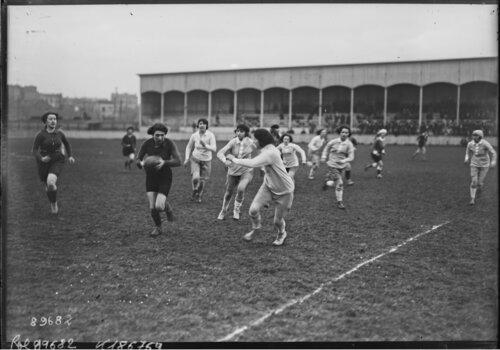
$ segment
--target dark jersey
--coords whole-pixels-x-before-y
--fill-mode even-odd
[[[32,153],[36,156],[37,160],[41,160],[41,158],[48,155],[53,158],[61,155],[62,151],[61,146],[64,145],[68,157],[72,155],[70,145],[62,131],[58,129],[51,133],[50,133],[44,128],[36,135],[32,149]]]
[[[135,149],[136,147],[136,137],[133,135],[130,136],[126,135],[122,138],[121,144],[123,148],[130,148]]]
[[[420,135],[417,137],[418,147],[423,147],[425,146],[428,139],[428,136],[426,135]]]
[[[270,132],[273,137],[274,141],[274,145],[277,146],[281,143],[280,138],[279,132],[275,130],[271,130]]]
[[[348,138],[350,139],[350,140],[354,147],[355,145],[355,148],[358,144],[358,141],[353,137],[352,136]]]
[[[380,137],[376,137],[373,147],[373,150],[377,152],[379,155],[381,154],[385,147],[384,143],[384,139]]]
[[[166,138],[162,144],[157,147],[155,144],[154,139],[151,138],[144,142],[142,145],[137,158],[142,161],[146,155],[151,156],[153,155],[158,156],[165,160],[170,160],[173,156],[174,144],[170,139]]]

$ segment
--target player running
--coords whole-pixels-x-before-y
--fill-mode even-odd
[[[319,167],[322,149],[327,141],[327,129],[321,129],[316,132],[317,135],[312,138],[308,145],[308,155],[310,160],[309,165],[310,163],[310,170],[308,178],[310,179],[314,179],[315,170]]]
[[[216,140],[214,134],[208,130],[208,120],[201,118],[197,122],[198,131],[192,134],[186,147],[184,166],[186,167],[190,162],[192,179],[192,187],[193,191],[192,196],[192,200],[201,203],[203,191],[204,187],[210,176],[211,172],[211,168],[212,152],[216,152]]]
[[[252,153],[256,148],[253,141],[249,136],[249,127],[244,124],[239,124],[235,130],[236,136],[232,139],[221,149],[217,153],[217,157],[228,167],[227,171],[226,188],[221,211],[218,216],[218,220],[223,220],[226,216],[235,187],[236,189],[236,194],[234,202],[233,219],[240,220],[240,212],[246,188],[253,178],[253,169],[246,167],[236,165],[226,159],[226,153],[230,152],[230,154],[239,159],[250,159]]]
[[[32,149],[32,153],[35,157],[37,164],[39,178],[44,183],[47,196],[49,201],[52,214],[57,214],[59,210],[57,200],[57,181],[61,173],[64,166],[67,154],[69,163],[73,164],[75,160],[72,155],[70,144],[61,130],[56,128],[59,116],[56,112],[47,112],[41,116],[42,121],[45,125],[43,129],[36,135]]]
[[[134,128],[132,127],[128,127],[126,131],[126,135],[122,138],[121,144],[122,148],[122,152],[123,156],[127,157],[127,160],[125,162],[125,169],[127,169],[131,170],[131,164],[134,162],[136,149],[136,138],[134,134],[133,136]]]
[[[342,176],[348,163],[354,160],[354,147],[349,138],[351,134],[350,128],[346,126],[340,126],[337,130],[341,137],[329,141],[322,152],[321,162],[327,162],[328,170],[323,187],[324,191],[327,189],[329,181],[333,181],[335,188],[335,192],[337,203],[337,207],[340,209],[345,209],[343,202],[343,183]]]
[[[374,162],[366,165],[365,167],[365,171],[372,167],[377,168],[377,177],[378,179],[382,178],[382,174],[383,166],[382,156],[385,155],[385,137],[387,134],[387,129],[380,129],[376,135],[375,140],[371,154],[371,156]]]
[[[413,160],[419,154],[421,155],[421,159],[425,161],[426,159],[426,144],[428,140],[428,132],[424,130],[417,138],[418,147],[416,151],[413,153],[412,158]]]
[[[346,162],[345,173],[346,183],[349,187],[350,186],[354,185],[354,182],[351,177],[352,176],[351,169],[352,169],[351,164],[349,161],[347,164]],[[350,136],[349,139],[353,145],[354,147],[354,151],[356,151],[356,146],[358,145],[358,141],[352,136]]]
[[[281,143],[277,147],[281,154],[282,159],[286,169],[293,181],[296,172],[299,166],[299,162],[298,158],[296,154],[297,152],[301,155],[302,164],[306,164],[306,155],[303,149],[298,145],[293,143],[293,137],[289,134],[283,134],[281,137]]]
[[[226,158],[237,165],[254,168],[264,167],[265,171],[264,181],[259,189],[252,202],[249,211],[252,224],[252,230],[243,236],[245,240],[250,241],[256,233],[262,229],[260,210],[271,202],[276,203],[274,218],[274,226],[278,232],[277,236],[272,245],[281,246],[287,237],[285,220],[284,219],[291,207],[293,200],[294,182],[288,173],[287,173],[279,152],[274,145],[274,139],[270,132],[264,129],[257,129],[254,133],[257,148],[262,151],[255,158],[249,159],[239,159],[230,153]]]
[[[474,206],[477,193],[478,196],[482,190],[484,184],[484,180],[489,169],[495,167],[497,158],[497,154],[489,142],[483,139],[484,135],[482,130],[475,130],[472,134],[472,141],[469,142],[466,149],[466,153],[464,163],[466,164],[470,162],[471,175],[470,194],[471,198],[469,204]]]
[[[168,222],[174,220],[172,208],[167,199],[172,183],[172,172],[171,168],[180,166],[181,160],[178,150],[174,142],[165,137],[169,129],[164,124],[156,123],[147,130],[147,134],[153,137],[144,142],[141,147],[137,159],[137,165],[140,169],[144,168],[146,175],[146,192],[149,203],[150,211],[155,227],[150,236],[157,236],[163,233],[160,212],[165,211]],[[152,167],[145,167],[145,161],[148,156],[158,156],[161,158],[159,163]]]

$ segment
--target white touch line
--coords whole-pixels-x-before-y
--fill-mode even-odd
[[[386,255],[394,252],[403,246],[414,240],[439,228],[451,222],[447,221],[438,225],[434,225],[431,229],[420,233],[408,239],[389,249],[385,252],[362,262],[346,272],[336,277],[332,280],[322,284],[314,291],[298,299],[293,299],[286,303],[268,312],[261,317],[249,323],[249,325],[238,328],[234,331],[226,336],[218,340],[220,342],[228,341],[249,329],[249,328],[260,324],[273,315],[280,313],[289,307],[299,303],[301,303],[318,293],[322,290],[324,286],[329,285],[334,282],[338,281],[356,271],[360,268]]]

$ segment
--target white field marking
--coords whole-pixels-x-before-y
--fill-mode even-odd
[[[228,341],[246,331],[251,327],[256,326],[260,324],[273,315],[280,313],[289,307],[305,301],[322,290],[324,286],[326,286],[340,280],[364,266],[379,259],[380,258],[396,251],[403,246],[417,239],[422,236],[431,232],[451,222],[452,221],[447,221],[440,224],[432,226],[432,228],[409,238],[402,242],[390,248],[385,252],[362,262],[346,272],[336,277],[332,280],[322,284],[314,291],[298,299],[293,299],[286,303],[268,312],[261,317],[249,323],[249,325],[238,328],[234,331],[226,336],[217,341],[220,342]]]

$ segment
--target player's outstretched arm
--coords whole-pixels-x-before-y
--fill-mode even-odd
[[[303,164],[306,164],[307,160],[305,151],[298,145],[297,144],[293,144],[295,150],[299,153]]]
[[[234,138],[233,138],[222,148],[218,151],[216,155],[219,160],[224,163],[226,162],[226,157],[225,155],[227,152],[232,146]]]

